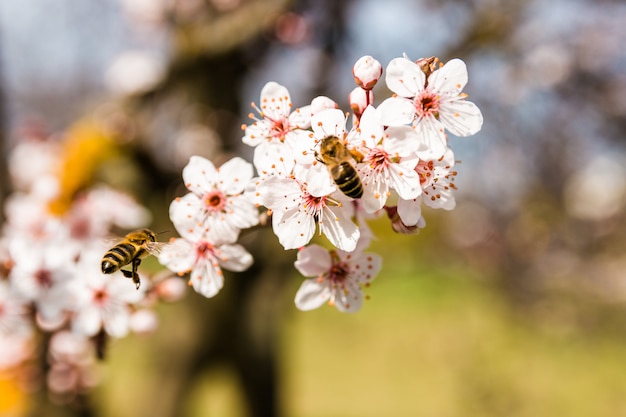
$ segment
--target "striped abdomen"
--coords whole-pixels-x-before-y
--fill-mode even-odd
[[[106,252],[102,259],[101,266],[102,273],[109,274],[118,270],[122,267],[132,262],[133,258],[140,257],[145,250],[139,246],[126,242],[121,242],[110,249],[110,250]]]
[[[363,193],[363,187],[359,176],[356,170],[347,160],[339,164],[335,165],[330,168],[330,173],[338,188],[347,196],[356,199],[361,198]]]

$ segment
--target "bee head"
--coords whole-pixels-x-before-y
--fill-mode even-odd
[[[156,242],[156,233],[149,229],[145,228],[144,229],[140,229],[132,232],[126,235],[127,239],[138,244],[142,244],[148,242]]]

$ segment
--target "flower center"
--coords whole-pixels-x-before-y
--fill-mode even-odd
[[[430,117],[438,118],[439,116],[440,101],[439,96],[431,92],[426,90],[421,93],[420,95],[415,98],[414,103],[416,109],[416,113],[419,118],[423,118]]]
[[[349,274],[349,268],[345,262],[339,262],[333,264],[328,272],[328,278],[331,283],[335,284],[339,284],[343,283]]]
[[[368,153],[364,159],[364,162],[368,163],[371,169],[377,171],[381,171],[389,166],[389,154],[383,150],[378,148],[374,148]]]
[[[203,256],[204,258],[208,251],[208,253],[213,253],[214,249],[213,245],[208,242],[204,241],[201,241],[196,244],[196,250],[197,258],[202,258]]]
[[[41,270],[36,271],[34,276],[37,284],[41,287],[44,288],[48,288],[52,287],[53,282],[52,277],[52,275],[50,271],[43,269],[39,269]]]
[[[317,197],[306,193],[304,197],[304,208],[307,213],[314,216],[316,220],[320,220],[319,217],[322,211],[323,207],[325,207],[327,198],[326,196]]]
[[[93,300],[96,304],[103,305],[107,299],[108,295],[105,290],[100,289],[100,290],[95,291],[93,295]]]
[[[222,191],[218,190],[214,190],[207,193],[204,197],[204,201],[206,209],[211,212],[218,211],[222,211],[226,204],[226,197]]]
[[[431,183],[433,179],[433,175],[434,163],[433,161],[423,161],[421,159],[415,169],[419,175],[421,187],[425,187]]]
[[[289,131],[289,123],[287,119],[281,119],[279,120],[272,120],[271,133],[271,138],[279,140],[280,142],[284,142],[286,135]]]

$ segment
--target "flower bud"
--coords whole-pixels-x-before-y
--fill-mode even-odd
[[[356,87],[349,95],[348,100],[352,111],[357,118],[360,118],[363,113],[368,105],[372,104],[374,100],[374,96],[372,90],[365,90],[360,87]]]
[[[383,71],[382,66],[379,61],[370,56],[363,56],[353,65],[353,74],[357,85],[366,90],[370,90],[375,86]]]

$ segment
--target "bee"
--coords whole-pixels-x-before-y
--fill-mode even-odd
[[[349,150],[341,139],[335,136],[328,136],[321,140],[320,147],[320,153],[316,152],[316,159],[327,166],[330,174],[337,187],[347,196],[356,199],[361,198],[363,193],[363,188],[361,180],[355,168],[352,163],[352,161],[360,162],[363,158],[361,154],[355,151]]]
[[[138,290],[140,286],[140,279],[137,270],[143,258],[151,254],[158,254],[161,249],[166,243],[156,241],[157,235],[151,229],[144,228],[129,233],[120,241],[108,250],[104,255],[101,262],[101,269],[104,274],[110,274],[116,271],[120,270],[126,278],[131,278],[135,284]],[[131,263],[131,270],[120,269]]]

